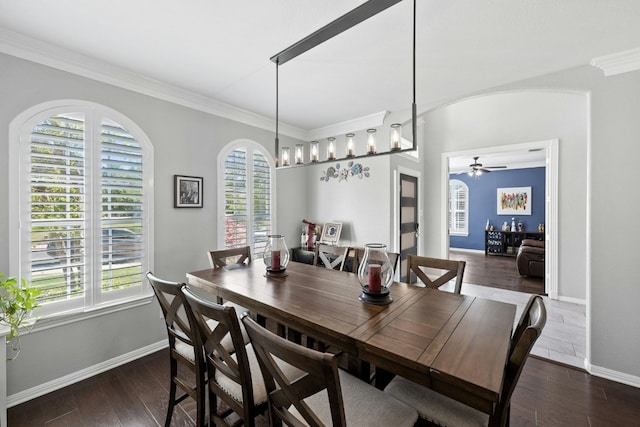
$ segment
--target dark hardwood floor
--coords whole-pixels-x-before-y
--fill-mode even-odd
[[[463,282],[482,286],[486,286],[521,292],[536,294],[544,294],[544,279],[538,278],[520,276],[517,270],[515,257],[499,256],[487,256],[482,253],[463,251],[452,249],[451,248],[449,258],[455,260],[464,260],[466,263]]]
[[[163,350],[46,395],[8,409],[8,427],[65,426],[69,427],[92,426],[164,426],[168,389],[168,350]],[[512,398],[511,427],[528,426],[640,426],[640,389],[591,376],[585,372],[534,358],[529,358],[524,368],[521,378]],[[172,426],[194,426],[195,406],[192,401],[186,400],[174,413]],[[257,425],[262,427],[266,424],[264,418],[260,418]]]
[[[62,389],[8,409],[8,427],[67,426],[164,426],[168,391],[168,350],[163,350]],[[511,426],[640,426],[640,389],[592,376],[583,371],[530,356],[512,398]],[[542,279],[525,278],[518,275],[514,258],[502,257],[486,257],[480,254],[452,250],[450,258],[467,260],[464,282],[532,293],[543,293]],[[195,404],[187,399],[174,412],[171,426],[194,426]],[[257,427],[264,427],[267,423],[261,416],[257,421]]]

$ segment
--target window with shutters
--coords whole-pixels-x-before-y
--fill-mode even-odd
[[[254,256],[261,257],[266,245],[267,236],[272,232],[272,188],[274,165],[273,160],[260,145],[250,141],[242,141],[231,144],[223,149],[220,155],[220,171],[224,174],[219,181],[224,183],[223,199],[219,206],[224,210],[220,213],[222,229],[218,231],[225,241],[220,244],[227,248],[249,245]]]
[[[29,119],[20,124],[15,160],[19,162],[19,174],[10,178],[16,180],[18,202],[16,206],[20,220],[18,242],[20,249],[17,261],[22,277],[42,290],[39,299],[41,315],[93,307],[146,295],[150,292],[143,273],[151,267],[149,209],[151,205],[150,178],[153,169],[151,145],[133,123],[130,128],[122,124],[127,119],[115,112],[88,102],[71,106],[53,107],[29,115]]]
[[[449,183],[449,235],[468,236],[468,186],[462,181],[453,179]]]

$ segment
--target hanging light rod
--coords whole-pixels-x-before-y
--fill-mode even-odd
[[[343,32],[346,30],[355,26],[369,18],[398,3],[403,0],[370,0],[338,18],[330,23],[278,53],[269,59],[278,65],[282,65],[292,59]]]

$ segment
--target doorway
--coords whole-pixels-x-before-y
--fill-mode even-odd
[[[400,281],[407,283],[416,283],[416,277],[411,273],[411,277],[407,277],[406,270],[407,255],[417,255],[417,250],[419,230],[418,213],[418,178],[404,173],[399,173],[399,213],[400,259]]]
[[[476,156],[490,158],[501,153],[524,151],[539,151],[543,153],[545,169],[545,189],[544,193],[545,227],[544,235],[545,247],[545,266],[544,293],[554,299],[558,299],[557,282],[557,249],[558,245],[557,238],[557,220],[558,191],[557,187],[558,173],[558,140],[550,140],[529,143],[485,148],[459,152],[442,153],[443,184],[443,200],[448,200],[449,182],[451,171],[451,165],[456,163],[455,160],[460,158],[471,159]],[[443,237],[443,245],[442,252],[450,257],[449,219],[448,204],[443,202],[444,209],[442,229]]]

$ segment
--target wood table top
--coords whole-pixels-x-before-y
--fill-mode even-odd
[[[356,274],[290,262],[284,277],[266,277],[264,264],[256,261],[245,267],[230,269],[206,269],[186,274],[190,285],[202,288],[215,295],[243,306],[250,310],[338,348],[393,373],[403,376],[488,412],[499,397],[516,309],[515,305],[394,282],[390,289],[393,303],[383,306],[362,303],[358,298],[361,290]]]

